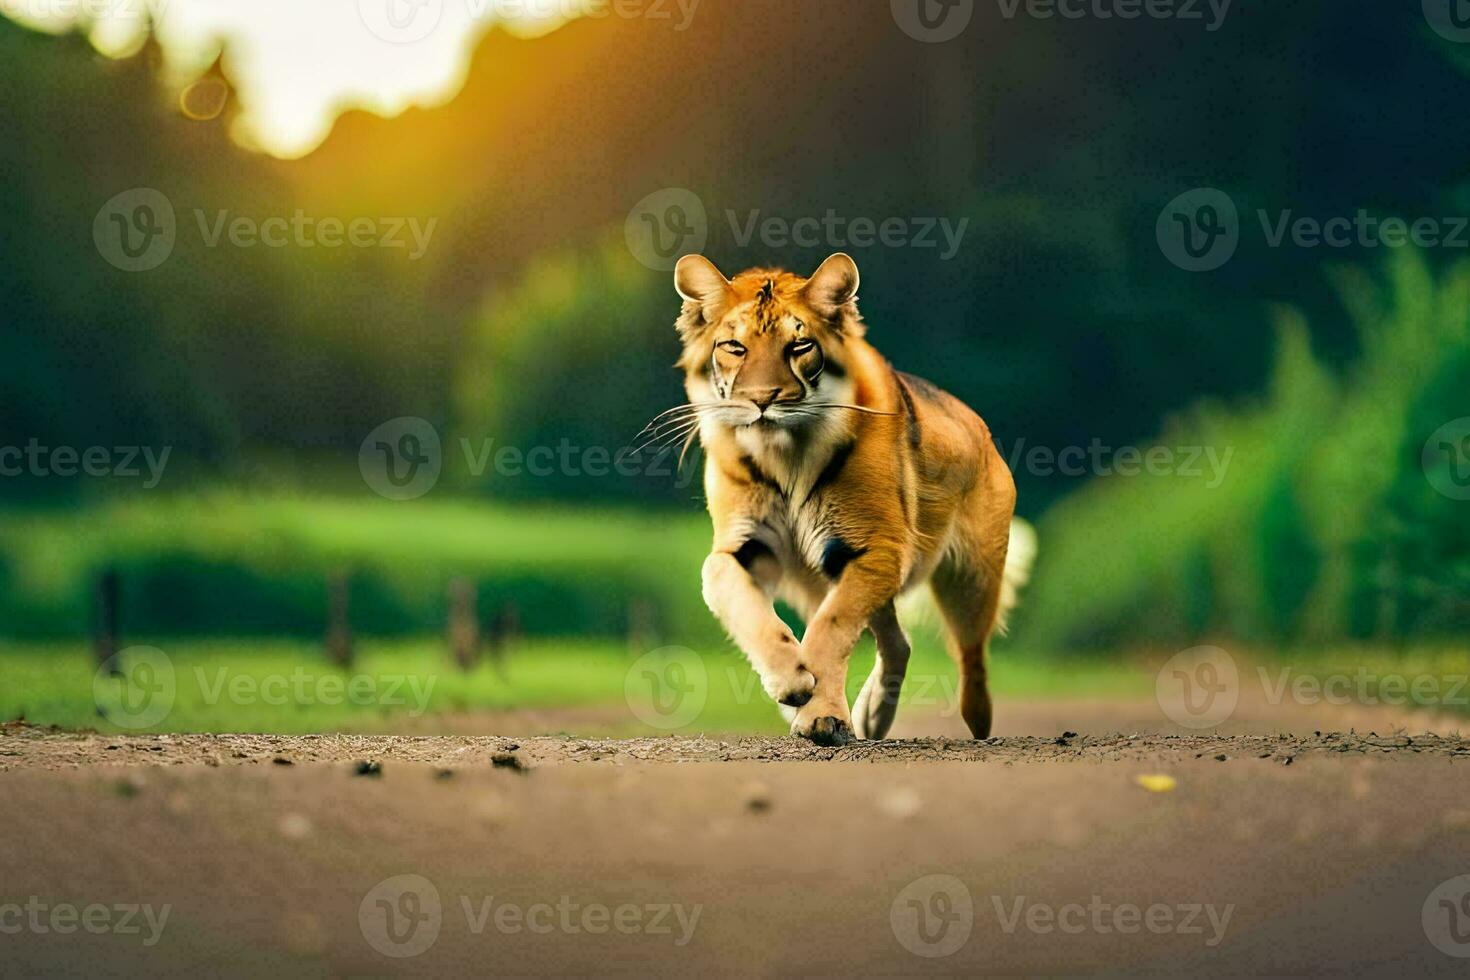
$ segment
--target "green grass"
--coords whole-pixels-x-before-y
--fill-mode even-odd
[[[115,568],[122,578],[125,622],[135,636],[319,636],[323,630],[327,578],[341,571],[351,575],[354,627],[365,634],[414,636],[442,629],[447,582],[461,576],[478,584],[481,610],[488,616],[505,603],[514,603],[529,634],[624,636],[631,603],[650,606],[664,631],[681,635],[713,631],[699,596],[700,565],[708,546],[708,519],[696,513],[505,505],[445,498],[392,503],[364,490],[360,496],[324,497],[262,496],[224,491],[128,499],[63,510],[13,510],[0,514],[0,635],[42,640],[72,637],[89,619],[97,575]]]
[[[503,675],[487,662],[467,674],[449,665],[441,642],[362,639],[353,668],[345,671],[324,663],[319,645],[283,640],[161,642],[175,686],[167,715],[139,729],[99,716],[94,695],[95,663],[81,644],[0,645],[0,718],[102,731],[307,733],[343,731],[453,730],[453,720],[440,717],[525,708],[547,710],[550,732],[563,728],[554,709],[571,709],[564,720],[580,734],[636,735],[672,732],[779,733],[786,728],[744,659],[726,645],[673,656],[695,673],[669,674],[667,659],[653,653],[643,660],[613,643],[573,640],[527,641],[511,651]],[[991,673],[997,698],[1149,696],[1153,676],[1139,667],[1036,659],[1008,651],[995,656]],[[936,646],[918,643],[903,696],[904,709],[953,714],[957,709],[954,666]],[[651,681],[672,681],[669,691],[683,689],[693,702],[671,701],[679,709],[665,715],[647,713]],[[143,687],[157,687],[161,676],[138,675],[136,657],[124,670],[135,704],[144,708]],[[854,654],[848,696],[855,696],[873,661],[870,641]],[[115,705],[124,681],[104,675],[100,682],[103,705]],[[355,683],[357,704],[347,693]]]

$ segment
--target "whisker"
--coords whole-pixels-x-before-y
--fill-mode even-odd
[[[651,437],[635,449],[631,451],[630,455],[635,455],[649,448],[662,443],[671,438],[675,443],[689,432],[698,429],[698,420],[693,420],[684,423],[665,433]]]
[[[722,400],[717,402],[695,403],[688,403],[676,406],[661,412],[648,422],[638,434],[639,435],[660,423],[670,416],[680,417],[674,413],[686,413],[692,416],[704,411],[734,407],[746,407],[746,403],[730,400]]]
[[[696,424],[701,420],[698,412],[666,419],[656,425],[647,426],[636,436],[635,440],[647,434],[651,441],[656,441],[665,433],[692,423]]]
[[[900,413],[894,412],[886,412],[859,405],[836,403],[826,403],[821,407],[828,408],[834,408],[847,409],[877,416],[895,417]]]
[[[681,450],[677,466],[675,471],[682,471],[685,457],[689,450],[696,442],[699,434],[697,428],[689,433]]]

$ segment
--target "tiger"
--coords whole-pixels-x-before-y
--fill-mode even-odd
[[[673,270],[682,307],[676,322],[687,401],[661,421],[705,452],[703,487],[714,535],[702,568],[702,596],[708,608],[758,673],[764,692],[777,702],[793,733],[826,747],[885,737],[893,723],[912,648],[894,607],[897,597],[927,581],[958,665],[960,713],[974,738],[990,736],[993,709],[987,678],[987,645],[1013,605],[1029,569],[1030,553],[1010,555],[1016,492],[1014,479],[985,422],[963,402],[923,379],[896,370],[866,339],[866,327],[857,305],[859,270],[851,256],[837,252],[806,278],[778,269],[754,268],[729,279],[704,255],[684,255]],[[876,638],[877,658],[851,709],[845,700],[849,655],[866,629]],[[806,623],[800,640],[775,609],[779,598]]]

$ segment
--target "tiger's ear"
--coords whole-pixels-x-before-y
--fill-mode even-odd
[[[680,296],[688,302],[699,304],[705,322],[713,322],[726,299],[730,283],[710,260],[701,255],[691,254],[680,259],[675,268],[675,286]]]
[[[826,259],[810,278],[805,288],[808,299],[816,308],[833,313],[856,299],[860,278],[858,269],[851,256],[838,252]]]

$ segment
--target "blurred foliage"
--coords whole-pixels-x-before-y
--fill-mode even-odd
[[[847,0],[811,0],[827,14],[791,17],[789,0],[703,5],[689,32],[618,17],[575,22],[539,40],[490,32],[452,103],[390,119],[350,111],[303,161],[281,162],[241,151],[227,136],[231,112],[214,121],[185,120],[160,78],[157,50],[115,63],[74,37],[46,38],[0,20],[0,446],[172,446],[169,475],[146,501],[107,481],[7,478],[0,481],[0,634],[74,635],[88,617],[93,575],[111,565],[122,570],[131,625],[143,632],[304,635],[320,631],[324,576],[354,570],[360,628],[373,634],[420,631],[441,621],[445,577],[458,569],[482,582],[482,607],[515,601],[530,631],[615,635],[626,626],[627,601],[647,596],[674,630],[713,630],[698,598],[699,484],[645,467],[638,477],[508,476],[466,465],[488,447],[629,446],[644,423],[681,399],[670,275],[639,266],[620,242],[630,206],[663,186],[700,196],[710,213],[707,252],[727,271],[775,263],[806,272],[837,247],[849,247],[864,270],[863,306],[872,339],[900,367],[927,377],[974,405],[1006,449],[1159,441],[1235,449],[1228,481],[1215,489],[1168,478],[1086,480],[1019,470],[1021,513],[1042,519],[1038,578],[1016,636],[1027,645],[1061,647],[1196,638],[1218,632],[1261,638],[1409,637],[1464,629],[1467,582],[1464,505],[1436,494],[1424,479],[1418,451],[1430,431],[1466,411],[1465,275],[1450,252],[1384,261],[1383,249],[1269,248],[1256,217],[1465,214],[1470,205],[1465,53],[1447,48],[1425,25],[1419,0],[1241,0],[1218,33],[1176,22],[1007,19],[979,4],[976,25],[960,41],[926,46],[904,38],[880,3],[873,16],[854,16]],[[412,263],[400,251],[355,248],[208,248],[196,227],[220,214],[437,218],[430,252]],[[969,229],[957,256],[942,262],[939,250],[741,242],[736,228],[754,213],[784,218],[945,216]],[[402,415],[429,419],[446,438],[445,476],[436,498],[388,507],[370,497],[356,470],[363,438]],[[1242,214],[1237,256],[1221,270],[1182,273],[1162,255],[1153,237],[1161,207],[1187,188],[1209,184],[1229,193]],[[146,274],[128,275],[103,262],[91,240],[94,216],[120,190],[152,186],[175,203],[180,238],[168,263]],[[781,25],[752,45],[749,23]],[[523,505],[574,501],[586,512]]]
[[[625,683],[639,655],[611,642],[561,638],[528,642],[515,647],[501,668],[486,661],[466,673],[450,666],[443,645],[421,639],[364,641],[350,672],[322,663],[316,647],[293,640],[175,640],[161,646],[174,671],[175,696],[167,716],[145,731],[298,733],[328,731],[477,731],[476,722],[457,716],[478,710],[541,709],[522,724],[544,724],[549,735],[572,725],[583,737],[665,734],[672,730],[643,724],[624,700]],[[89,652],[76,644],[0,644],[8,683],[0,687],[0,719],[25,718],[35,724],[120,731],[99,715],[93,687],[97,667]],[[1078,660],[1040,661],[1020,657],[997,662],[991,680],[997,698],[1143,698],[1153,687],[1152,671],[1145,665],[1122,667]],[[694,720],[672,731],[785,734],[789,727],[763,692],[743,657],[727,645],[696,645],[706,671],[705,702]],[[936,713],[952,719],[958,713],[955,666],[937,644],[921,639],[916,643],[900,705],[904,713]],[[872,643],[855,652],[847,693],[855,698],[872,665]],[[244,696],[232,698],[224,685],[238,685]],[[349,681],[360,686],[352,697],[342,690]],[[282,699],[282,688],[306,695]],[[122,677],[105,683],[129,684]]]
[[[1114,645],[1142,639],[1188,642],[1212,635],[1322,643],[1344,637],[1387,638],[1462,633],[1470,621],[1470,526],[1463,503],[1435,490],[1423,465],[1427,435],[1466,412],[1470,380],[1470,262],[1455,267],[1435,280],[1419,255],[1402,251],[1379,282],[1348,270],[1338,278],[1360,338],[1361,356],[1339,377],[1312,356],[1302,319],[1288,310],[1279,315],[1280,344],[1269,395],[1259,403],[1232,407],[1210,404],[1174,419],[1158,444],[1234,450],[1233,463],[1220,487],[1176,477],[1104,477],[1051,510],[1040,527],[1041,556],[1019,629],[1030,643],[1059,647]]]
[[[491,454],[491,465],[479,482],[498,497],[596,499],[621,496],[688,501],[701,487],[696,457],[678,471],[682,440],[665,449],[660,430],[643,428],[662,411],[685,400],[671,382],[674,356],[670,288],[650,289],[651,281],[620,241],[607,240],[586,252],[559,252],[536,260],[519,280],[491,292],[474,324],[455,381],[455,419],[460,438],[480,460]],[[572,467],[544,477],[526,473],[512,479],[496,472],[492,453],[508,445],[523,451],[536,446],[574,449]],[[585,451],[594,447],[610,452],[629,451],[622,476],[603,458],[592,475],[574,476],[570,469],[586,470]],[[651,442],[655,444],[637,455],[631,452]],[[511,434],[514,440],[496,439],[494,434]]]
[[[93,586],[103,569],[116,569],[122,578],[125,635],[322,635],[326,626],[326,582],[336,572],[350,572],[353,628],[367,635],[418,634],[444,625],[448,582],[459,575],[478,583],[480,612],[487,623],[504,604],[514,604],[527,634],[623,636],[628,632],[631,603],[649,603],[657,632],[688,642],[719,636],[698,595],[699,570],[709,533],[703,521],[617,511],[485,506],[460,502],[403,504],[378,500],[247,498],[231,494],[143,499],[51,514],[11,514],[0,526],[0,619],[10,636],[73,637],[90,621]]]

